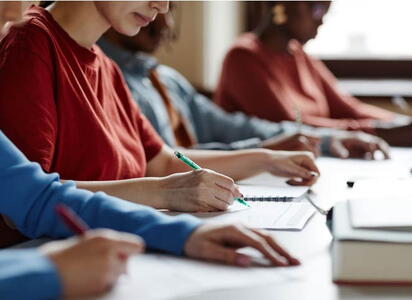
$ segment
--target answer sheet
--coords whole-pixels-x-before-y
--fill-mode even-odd
[[[136,256],[131,259],[128,268],[128,275],[123,276],[114,289],[109,294],[97,299],[104,300],[109,300],[113,299],[120,300],[152,300],[175,299],[214,290],[222,290],[264,285],[274,283],[291,282],[295,280],[299,280],[303,275],[300,271],[300,267],[276,268],[272,267],[260,267],[242,268],[175,257],[159,254],[146,254],[143,256]]]
[[[316,211],[304,197],[309,188],[307,187],[294,187],[281,182],[276,178],[268,174],[263,176],[270,177],[266,182],[272,182],[272,185],[253,185],[251,181],[249,185],[239,185],[240,191],[247,197],[266,198],[264,197],[294,198],[298,198],[293,201],[277,201],[269,200],[247,201],[250,206],[250,208],[236,201],[231,205],[227,211],[213,212],[191,213],[193,215],[206,221],[219,222],[235,222],[242,223],[252,228],[267,229],[282,229],[301,230]],[[165,212],[170,215],[176,215],[181,214],[176,212]],[[276,179],[271,181],[271,178]]]

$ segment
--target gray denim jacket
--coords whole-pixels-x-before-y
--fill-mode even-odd
[[[287,122],[275,123],[248,116],[242,113],[227,113],[203,95],[199,94],[183,76],[175,70],[164,65],[160,65],[154,57],[143,53],[131,53],[116,46],[101,38],[98,44],[106,54],[118,64],[132,93],[133,97],[142,111],[165,142],[172,147],[176,146],[173,133],[163,101],[149,79],[149,73],[151,69],[156,68],[162,82],[166,86],[174,106],[181,114],[186,121],[189,130],[197,142],[196,149],[210,149],[223,150],[244,149],[258,147],[263,140],[285,133],[292,133],[297,132],[298,128],[294,122]],[[321,130],[308,126],[303,126],[303,132],[308,134],[322,136],[322,150],[327,150],[329,141],[330,130]]]

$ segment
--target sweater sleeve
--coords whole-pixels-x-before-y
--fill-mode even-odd
[[[2,300],[26,299],[29,294],[31,299],[35,300],[40,299],[54,299],[60,296],[62,287],[60,281],[56,268],[46,257],[42,255],[36,250],[2,250],[0,253],[0,295]]]
[[[389,121],[393,119],[395,115],[389,111],[375,106],[364,103],[353,97],[340,91],[338,85],[337,79],[335,77],[326,67],[322,62],[307,56],[309,63],[314,69],[319,76],[330,108],[331,117],[336,119],[375,120]],[[360,123],[359,126],[363,126],[367,124]]]
[[[367,131],[371,133],[373,132],[373,121],[370,119],[347,119],[342,118],[338,119],[331,118],[318,116],[309,116],[307,115],[302,117],[303,122],[312,126],[319,127],[333,128],[343,130],[363,130]]]
[[[176,217],[167,216],[148,207],[139,205],[108,196],[102,192],[94,194],[87,191],[76,189],[72,182],[61,184],[57,174],[45,174],[38,164],[29,162],[1,132],[0,135],[0,213],[8,216],[22,233],[29,237],[34,238],[45,236],[56,238],[66,237],[72,235],[57,217],[54,211],[56,204],[60,202],[65,203],[81,216],[91,228],[109,228],[120,231],[134,233],[141,236],[145,241],[148,248],[159,250],[178,255],[182,255],[184,245],[188,237],[201,222],[192,216],[184,215]]]
[[[285,120],[294,121],[293,113],[281,102],[286,100],[282,95],[282,90],[274,80],[272,80],[266,66],[260,59],[257,54],[245,49],[237,48],[233,48],[227,55],[224,62],[221,76],[216,93],[215,99],[217,104],[227,111],[241,111],[249,115],[256,116],[276,123]]]

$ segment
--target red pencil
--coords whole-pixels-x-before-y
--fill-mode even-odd
[[[61,203],[57,205],[55,209],[57,214],[61,217],[62,220],[65,224],[72,232],[76,234],[81,235],[85,234],[85,232],[89,230],[88,226],[72,209],[65,205]],[[123,254],[124,253],[119,253],[119,257],[122,261],[127,260],[127,255]]]
[[[74,233],[79,235],[83,235],[89,228],[85,222],[71,209],[67,206],[61,203],[57,205],[55,209],[57,213],[68,228]]]

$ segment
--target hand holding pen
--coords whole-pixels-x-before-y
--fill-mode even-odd
[[[155,207],[166,208],[171,211],[190,212],[210,212],[225,211],[235,200],[235,198],[242,197],[238,187],[235,183],[233,179],[227,176],[208,169],[198,169],[193,166],[189,167],[194,171],[175,173],[159,179],[157,184],[160,188],[154,196],[154,201],[159,204]],[[180,162],[176,160],[178,165]]]
[[[107,229],[89,230],[85,222],[80,219],[73,211],[63,204],[59,204],[56,208],[57,213],[70,230],[81,236],[63,240],[48,243],[40,247],[39,251],[49,259],[55,267],[62,287],[62,297],[89,296],[105,292],[113,286],[121,274],[125,272],[128,257],[135,254],[143,252],[144,248],[144,243],[138,236],[125,233],[121,233]]]
[[[190,167],[195,170],[201,170],[202,168],[190,159],[181,153],[177,151],[175,151],[175,156],[184,163]],[[243,199],[239,197],[237,197],[233,199],[245,206],[250,207],[250,205]]]

